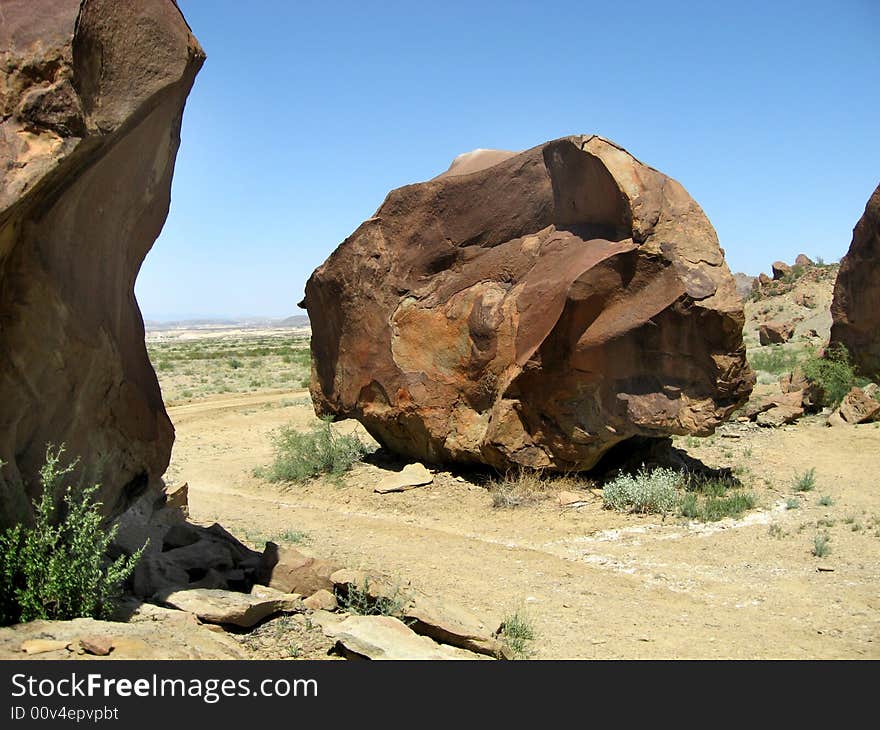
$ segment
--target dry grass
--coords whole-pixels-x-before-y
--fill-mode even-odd
[[[502,509],[534,504],[553,497],[560,491],[578,491],[594,485],[575,475],[551,473],[519,467],[489,481],[486,487],[492,496],[493,507]]]

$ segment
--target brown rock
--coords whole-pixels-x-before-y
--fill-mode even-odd
[[[262,598],[242,593],[217,589],[188,588],[184,590],[162,593],[157,597],[161,602],[180,610],[195,614],[203,621],[219,624],[230,624],[246,628],[253,626],[262,620],[276,613],[287,610],[284,599]]]
[[[783,278],[788,274],[791,273],[791,267],[783,261],[775,261],[772,265],[773,280],[779,280]]]
[[[759,330],[759,341],[762,346],[774,344],[782,344],[790,340],[794,333],[794,326],[790,323],[768,322],[760,325]]]
[[[0,276],[0,460],[7,462],[0,480],[0,526],[27,517],[39,483],[37,473],[44,460],[47,443],[66,444],[68,453],[87,465],[102,464],[100,501],[106,513],[117,515],[147,487],[157,490],[171,453],[173,432],[144,343],[144,326],[133,293],[134,278],[166,218],[184,102],[205,56],[173,0],[85,0],[3,0],[0,21]]]
[[[433,474],[422,464],[418,462],[406,465],[400,472],[392,472],[384,476],[375,487],[374,491],[380,494],[405,491],[429,484],[433,481]]]
[[[58,651],[67,649],[68,641],[47,639],[28,639],[20,643],[20,651],[30,655]]]
[[[272,588],[287,593],[298,593],[302,595],[311,595],[322,589],[333,590],[333,583],[329,577],[339,568],[328,561],[308,556],[292,548],[280,548],[273,543],[268,543],[267,548],[272,554],[271,573],[267,584]]]
[[[108,656],[114,648],[114,641],[113,637],[107,636],[89,636],[80,638],[79,644],[85,653],[97,656]]]
[[[880,402],[865,394],[863,390],[858,387],[854,387],[850,391],[843,399],[840,405],[839,410],[840,415],[850,424],[856,424],[865,423],[880,419]]]
[[[757,278],[758,285],[761,287],[766,287],[772,283],[773,279],[765,273],[761,272]]]
[[[848,252],[842,260],[835,285],[831,309],[833,322],[831,330],[831,345],[839,344],[846,347],[853,363],[863,375],[874,380],[880,380],[880,184],[868,201],[863,215],[854,228],[852,241]]]
[[[782,376],[779,383],[783,393],[800,393],[800,403],[806,412],[814,413],[821,410],[825,397],[824,392],[820,385],[807,379],[800,367],[796,367],[793,371]]]
[[[757,416],[756,421],[759,425],[767,427],[778,427],[795,421],[804,415],[804,410],[799,406],[781,405],[777,405],[761,413]]]
[[[814,262],[805,254],[801,253],[796,257],[795,261],[795,265],[802,267],[809,267],[814,265]]]
[[[336,596],[332,592],[325,589],[321,589],[302,601],[303,605],[307,608],[313,610],[320,610],[333,611],[338,607]]]
[[[412,630],[442,643],[455,646],[478,653],[499,657],[504,656],[504,646],[496,637],[500,626],[491,629],[475,615],[461,607],[435,598],[420,595],[409,601],[404,610],[404,617]]]
[[[826,421],[826,425],[831,427],[835,427],[846,426],[850,425],[847,421],[843,419],[839,410],[836,410],[829,415]]]
[[[362,658],[374,660],[448,660],[476,658],[473,654],[437,644],[428,637],[418,635],[398,619],[388,616],[364,616],[356,615],[326,627],[324,633],[342,645],[346,651]]]
[[[806,292],[802,291],[795,294],[794,299],[795,304],[812,310],[818,306],[818,296],[813,292]]]
[[[655,438],[670,434],[709,434],[746,400],[754,381],[742,345],[743,308],[710,222],[680,184],[642,164],[613,143],[593,135],[555,140],[464,175],[452,174],[392,191],[374,217],[362,224],[309,279],[304,302],[313,325],[311,390],[317,414],[357,418],[378,441],[393,451],[420,460],[488,463],[501,469],[519,465],[557,469],[589,469],[615,444],[636,436]]]

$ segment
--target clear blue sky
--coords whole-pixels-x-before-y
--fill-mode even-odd
[[[457,154],[479,147],[521,150],[567,134],[597,133],[616,141],[642,160],[680,181],[706,212],[717,230],[731,269],[755,274],[777,259],[790,261],[800,252],[834,261],[846,252],[854,226],[880,177],[880,0],[689,2],[678,1],[528,2],[364,2],[178,0],[208,56],[187,104],[168,222],[142,269],[136,289],[146,318],[296,314],[306,279],[340,242],[374,212],[390,189],[441,173]]]

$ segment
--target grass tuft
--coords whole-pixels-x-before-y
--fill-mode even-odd
[[[500,634],[502,640],[509,649],[515,659],[527,659],[530,654],[529,644],[534,640],[536,636],[532,620],[525,612],[518,610],[506,616],[502,624]]]

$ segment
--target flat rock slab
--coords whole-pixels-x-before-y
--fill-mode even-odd
[[[407,465],[399,472],[391,472],[384,476],[373,490],[381,494],[393,492],[400,492],[433,483],[433,475],[423,464],[416,462]]]
[[[333,639],[347,651],[360,657],[373,660],[457,660],[478,658],[474,654],[438,644],[427,637],[418,635],[398,619],[388,616],[350,616],[337,624],[325,626],[324,634]]]
[[[412,630],[419,634],[429,637],[439,642],[455,646],[477,653],[498,657],[505,657],[505,647],[496,637],[498,626],[494,630],[488,626],[475,615],[463,607],[425,596],[418,596],[410,601],[404,610],[404,615]]]
[[[140,620],[128,623],[81,618],[68,621],[36,621],[0,628],[0,660],[23,659],[51,660],[180,659],[188,660],[205,659],[247,659],[246,655],[236,641],[224,633],[216,634],[180,611],[146,609]],[[92,645],[97,636],[101,638],[101,650],[107,649],[108,653],[102,656],[86,652],[85,645]]]
[[[188,589],[159,595],[162,602],[175,608],[195,614],[202,621],[217,624],[228,624],[249,628],[275,613],[290,610],[288,601],[284,598],[275,597],[263,598],[253,595],[218,589]]]

